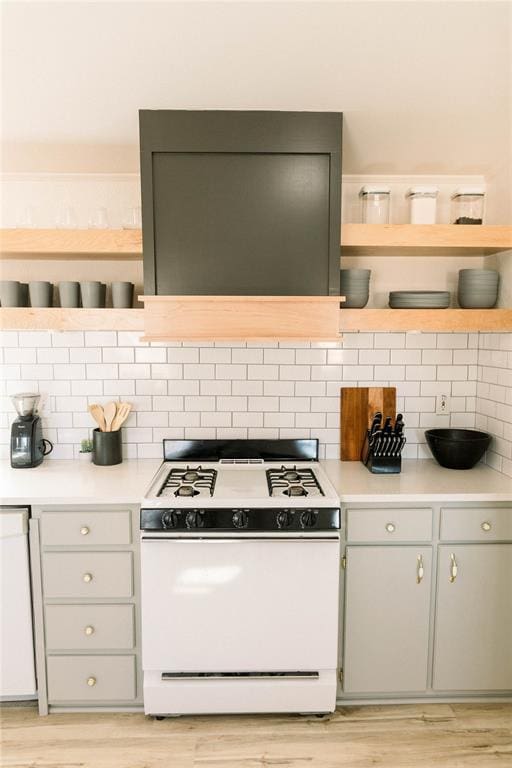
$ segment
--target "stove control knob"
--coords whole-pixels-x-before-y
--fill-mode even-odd
[[[310,528],[315,526],[317,519],[318,513],[313,510],[306,510],[301,514],[300,519],[301,526],[304,528]]]
[[[282,529],[290,526],[292,522],[293,518],[292,513],[288,510],[282,510],[277,513],[276,520],[278,528]]]
[[[204,526],[204,521],[203,512],[198,510],[194,510],[187,513],[186,518],[186,522],[187,528],[199,528]]]
[[[233,513],[232,522],[235,527],[240,529],[248,527],[249,520],[247,512],[242,510],[238,510]]]
[[[175,510],[166,510],[162,515],[162,524],[165,529],[170,529],[176,527],[178,523],[178,516]]]

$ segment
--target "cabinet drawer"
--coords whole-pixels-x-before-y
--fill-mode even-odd
[[[46,643],[48,650],[99,650],[103,649],[120,650],[131,649],[134,645],[134,618],[132,605],[47,605],[45,611],[45,625]]]
[[[67,512],[43,512],[41,518],[42,542],[44,546],[67,546],[126,545],[131,543],[131,513],[127,511],[73,511]]]
[[[97,701],[132,701],[136,696],[135,673],[135,656],[98,656],[90,655],[88,656],[48,656],[47,661],[47,672],[48,698],[50,703],[70,701],[82,703]]]
[[[415,541],[430,541],[432,537],[432,510],[428,508],[402,508],[392,509],[367,508],[363,509],[347,509],[347,541],[352,542],[384,542],[389,543]]]
[[[487,541],[512,540],[512,508],[445,508],[441,510],[441,522],[440,539],[444,541]]]
[[[70,553],[58,552],[45,552],[43,556],[43,581],[45,598],[89,598],[94,599],[99,597],[112,598],[120,598],[131,597],[133,592],[132,557],[131,552],[74,552]]]

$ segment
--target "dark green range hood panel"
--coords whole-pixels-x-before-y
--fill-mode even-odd
[[[342,117],[341,113],[204,111],[142,111],[140,115],[141,168],[143,226],[144,278],[146,295],[339,295],[339,259],[341,204],[341,149]]]

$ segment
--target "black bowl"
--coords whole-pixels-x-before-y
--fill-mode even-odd
[[[425,431],[426,439],[434,457],[441,466],[452,469],[470,469],[478,463],[488,448],[492,438],[488,433],[475,430],[465,429],[439,428]]]

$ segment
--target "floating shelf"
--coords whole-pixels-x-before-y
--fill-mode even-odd
[[[462,225],[414,225],[402,224],[394,225],[344,224],[342,228],[342,256],[477,256],[493,254],[512,248],[512,226]]]
[[[46,259],[55,258],[83,258],[110,259],[115,258],[140,260],[142,256],[142,233],[140,229],[76,229],[3,229],[0,233],[0,250],[3,258],[29,259],[38,258]]]
[[[456,309],[434,310],[348,309],[336,310],[337,317],[336,321],[342,332],[357,331],[494,332],[512,332],[512,309],[470,310]],[[74,309],[52,308],[0,308],[0,330],[126,330],[144,333],[145,314],[143,309]],[[328,332],[317,331],[313,334],[304,315],[304,303],[300,307],[297,314],[301,316],[301,325],[294,324],[286,333],[276,332],[277,324],[264,333],[261,325],[255,326],[245,334],[238,327],[236,331],[230,330],[231,326],[223,326],[224,330],[213,335],[212,327],[208,325],[210,315],[206,317],[198,304],[194,307],[180,302],[180,310],[182,314],[183,330],[179,331],[175,328],[170,332],[149,333],[147,328],[145,339],[159,341],[171,340],[196,341],[216,339],[220,341],[251,340],[324,340],[341,338],[333,327],[330,318]],[[227,310],[222,309],[223,322],[236,323],[240,316],[240,304]],[[277,323],[267,303],[266,317]],[[192,329],[190,323],[192,319],[203,324]],[[310,309],[318,308],[318,304],[312,304]],[[327,314],[332,318],[332,306]],[[255,327],[260,329],[260,333],[255,333]],[[251,310],[249,317],[256,317]],[[162,317],[155,322],[161,323]]]
[[[512,226],[416,225],[388,225],[344,224],[342,228],[342,254],[346,256],[387,256],[391,255],[408,256],[478,256],[512,249]],[[66,258],[131,259],[142,259],[142,230],[86,229],[77,230],[65,229],[3,229],[0,233],[0,250],[4,258]]]
[[[490,309],[486,310],[448,309],[431,310],[419,309],[341,309],[341,331],[416,331],[439,332],[507,332],[512,331],[512,309]]]
[[[85,331],[92,330],[125,330],[142,332],[144,327],[143,309],[114,309],[52,308],[0,308],[0,330],[56,330],[60,331],[77,330]]]

